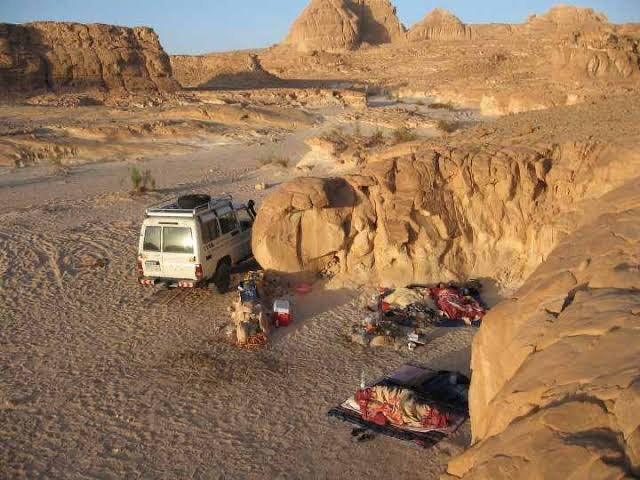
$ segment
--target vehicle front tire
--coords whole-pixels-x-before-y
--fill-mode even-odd
[[[228,292],[230,286],[231,278],[231,265],[227,262],[223,262],[219,264],[215,274],[212,280],[209,284],[209,288],[216,293],[221,294]]]

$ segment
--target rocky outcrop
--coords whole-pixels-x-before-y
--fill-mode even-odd
[[[554,227],[553,221],[562,210],[607,186],[601,180],[613,163],[605,147],[597,145],[570,145],[534,148],[487,146],[425,148],[415,144],[406,144],[372,158],[359,174],[331,179],[299,179],[284,186],[263,202],[253,233],[254,254],[263,267],[286,272],[319,271],[338,258],[343,275],[389,285],[491,276],[506,286],[516,286],[535,269],[563,236],[562,231]],[[573,174],[579,164],[585,170],[577,186]]]
[[[263,68],[257,55],[241,52],[214,54],[202,56],[176,55],[170,57],[174,78],[185,88],[220,89],[231,89],[258,88],[268,86],[272,87],[281,85],[282,81],[276,76],[268,72]]]
[[[428,14],[423,20],[415,24],[407,34],[408,41],[439,40],[454,40],[467,39],[471,38],[472,30],[465,25],[460,19],[451,13],[443,9],[435,9]]]
[[[295,46],[301,52],[323,51],[328,52],[342,52],[355,49],[364,44],[377,45],[403,39],[405,34],[404,28],[397,17],[395,7],[387,0],[312,0],[292,26],[284,44]]]
[[[378,45],[403,40],[406,34],[404,27],[398,18],[396,13],[396,9],[389,0],[349,0],[348,4],[352,12],[354,12],[359,19],[360,39],[360,44]]]
[[[598,31],[609,29],[610,25],[607,16],[590,8],[585,8],[563,5],[559,5],[551,8],[547,13],[540,15],[533,15],[524,23],[525,31],[540,33],[567,32],[576,31]]]
[[[487,315],[473,345],[472,365],[473,371],[470,401],[474,446],[449,465],[450,478],[498,480],[515,478],[592,479],[631,478],[640,474],[640,340],[640,269],[637,255],[640,244],[640,182],[636,179],[590,204],[584,213],[584,226],[565,238],[518,292]]]
[[[41,90],[79,90],[93,88],[128,91],[172,91],[178,86],[173,79],[169,58],[164,51],[154,31],[145,27],[127,28],[108,25],[46,22],[39,22],[21,25],[0,24],[0,92],[31,92]]]
[[[610,32],[578,32],[571,35],[555,50],[552,60],[552,71],[556,77],[568,76],[576,80],[585,79],[607,79],[611,80],[624,79],[637,76],[640,70],[640,41],[629,36],[617,35]]]
[[[302,52],[324,51],[331,52],[339,52],[356,48],[360,42],[360,30],[357,16],[351,11],[346,0],[312,0],[292,26],[284,43],[295,47]]]

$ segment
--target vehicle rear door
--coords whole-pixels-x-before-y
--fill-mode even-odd
[[[196,265],[195,242],[195,233],[191,225],[178,225],[176,226],[163,226],[162,239],[162,269],[164,278],[181,279],[191,279],[196,280],[195,263]]]
[[[162,227],[157,225],[146,225],[143,230],[141,235],[142,239],[141,250],[143,273],[145,277],[163,277],[162,260]]]

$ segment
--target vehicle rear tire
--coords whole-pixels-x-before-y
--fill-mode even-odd
[[[218,266],[213,278],[209,285],[209,288],[216,293],[221,294],[228,292],[230,286],[231,278],[231,265],[227,262],[221,262]]]

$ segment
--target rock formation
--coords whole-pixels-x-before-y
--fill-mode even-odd
[[[427,14],[423,20],[415,24],[407,34],[408,41],[437,40],[449,40],[470,39],[472,31],[457,17],[448,11],[441,9],[436,9]]]
[[[404,38],[405,33],[404,28],[396,16],[396,10],[388,0],[312,0],[292,26],[284,43],[295,46],[301,52],[323,51],[330,52],[341,52],[355,49],[363,44],[376,45],[392,42]]]
[[[359,174],[331,179],[304,178],[291,182],[266,199],[261,208],[253,233],[255,256],[263,267],[285,272],[322,271],[327,264],[339,259],[344,274],[389,285],[459,279],[484,276],[494,278],[504,285],[516,285],[536,268],[558,242],[559,234],[552,221],[565,208],[582,199],[601,182],[604,166],[599,163],[605,149],[597,145],[540,146],[533,148],[488,146],[478,147],[473,146],[426,148],[413,144],[406,144],[369,160],[368,164]],[[571,174],[578,164],[586,165],[581,184],[576,186]]]
[[[223,89],[256,88],[279,85],[283,82],[279,78],[264,70],[257,55],[241,52],[232,53],[216,54],[199,56],[179,55],[171,56],[171,62],[174,78],[185,88]]]
[[[284,44],[294,45],[301,52],[312,52],[317,50],[331,52],[355,49],[360,44],[360,32],[358,18],[350,9],[346,0],[312,0],[292,26]]]
[[[15,92],[29,92],[41,90],[79,90],[93,88],[128,91],[172,91],[178,86],[173,79],[169,60],[153,30],[145,27],[127,28],[108,25],[46,22],[39,22],[21,25],[0,24],[0,93]]]
[[[351,11],[355,13],[359,20],[360,38],[360,44],[378,45],[392,42],[404,39],[406,34],[404,27],[397,17],[396,9],[389,0],[349,0],[348,4]]]
[[[640,42],[629,36],[616,35],[610,32],[579,32],[571,34],[556,50],[552,59],[552,71],[556,76],[568,75],[575,79],[595,78],[616,79],[626,79],[638,75],[640,67]]]
[[[546,33],[576,31],[597,31],[610,28],[610,25],[607,16],[590,8],[585,8],[563,5],[559,5],[551,8],[547,13],[540,15],[534,15],[530,17],[524,25],[525,29],[531,32]]]
[[[515,478],[592,479],[631,478],[640,474],[640,323],[640,271],[637,254],[640,243],[640,183],[637,179],[590,204],[583,226],[563,241],[511,299],[504,301],[486,317],[473,345],[472,366],[473,372],[470,402],[474,446],[449,465],[450,478],[498,480]]]

